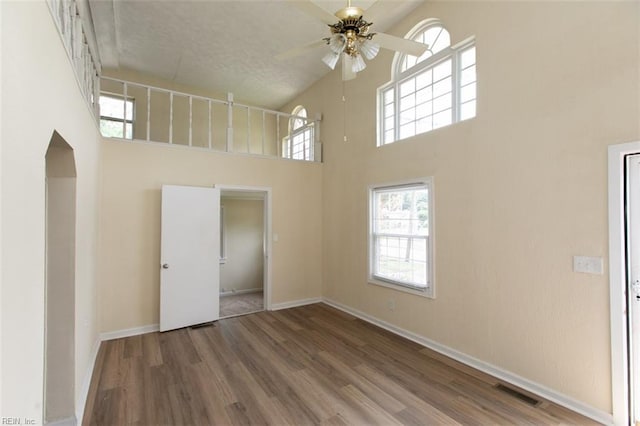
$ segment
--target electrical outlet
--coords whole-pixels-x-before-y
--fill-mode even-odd
[[[393,311],[395,310],[395,301],[392,297],[391,299],[388,299],[387,304],[388,310]]]
[[[573,256],[573,268],[574,272],[578,272],[591,274],[602,275],[603,273],[603,257]]]

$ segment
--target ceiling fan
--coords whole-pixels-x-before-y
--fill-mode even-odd
[[[366,68],[365,58],[369,61],[376,56],[381,47],[415,56],[421,56],[429,46],[425,44],[382,33],[376,33],[369,31],[374,22],[364,20],[364,9],[351,5],[351,0],[348,0],[347,6],[339,10],[333,15],[326,11],[309,0],[290,2],[304,12],[320,20],[329,26],[330,36],[304,46],[298,47],[277,55],[278,59],[290,58],[324,45],[328,45],[329,51],[321,60],[333,70],[341,58],[342,60],[342,79],[346,81],[355,78],[357,73]],[[368,19],[372,19],[380,8],[380,0],[367,9]]]

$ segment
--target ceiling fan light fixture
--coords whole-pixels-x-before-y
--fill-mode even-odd
[[[329,39],[328,43],[331,51],[337,54],[341,53],[344,50],[347,43],[347,39],[345,35],[340,33],[332,35]]]
[[[322,58],[322,60],[327,66],[333,70],[335,67],[340,57],[340,53],[336,53],[332,51],[328,53]]]
[[[359,51],[364,55],[366,59],[370,60],[376,57],[380,49],[381,46],[369,39],[364,39],[359,46]]]
[[[358,54],[357,53],[354,57],[353,55],[352,69],[354,73],[358,73],[366,68],[366,64],[362,56]]]

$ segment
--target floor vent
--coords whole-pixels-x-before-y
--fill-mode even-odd
[[[524,402],[533,406],[540,405],[541,401],[530,396],[522,393],[512,388],[506,386],[500,383],[498,383],[495,388],[516,398]]]
[[[191,329],[196,329],[204,327],[213,326],[214,324],[214,322],[206,322],[208,323],[203,323],[195,325],[190,326]]]

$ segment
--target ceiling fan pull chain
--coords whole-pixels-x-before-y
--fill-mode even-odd
[[[346,85],[345,81],[342,81],[342,92],[343,114],[343,142],[347,142],[348,141],[346,132],[347,128],[347,116],[346,118],[347,111],[346,102],[345,89]]]

